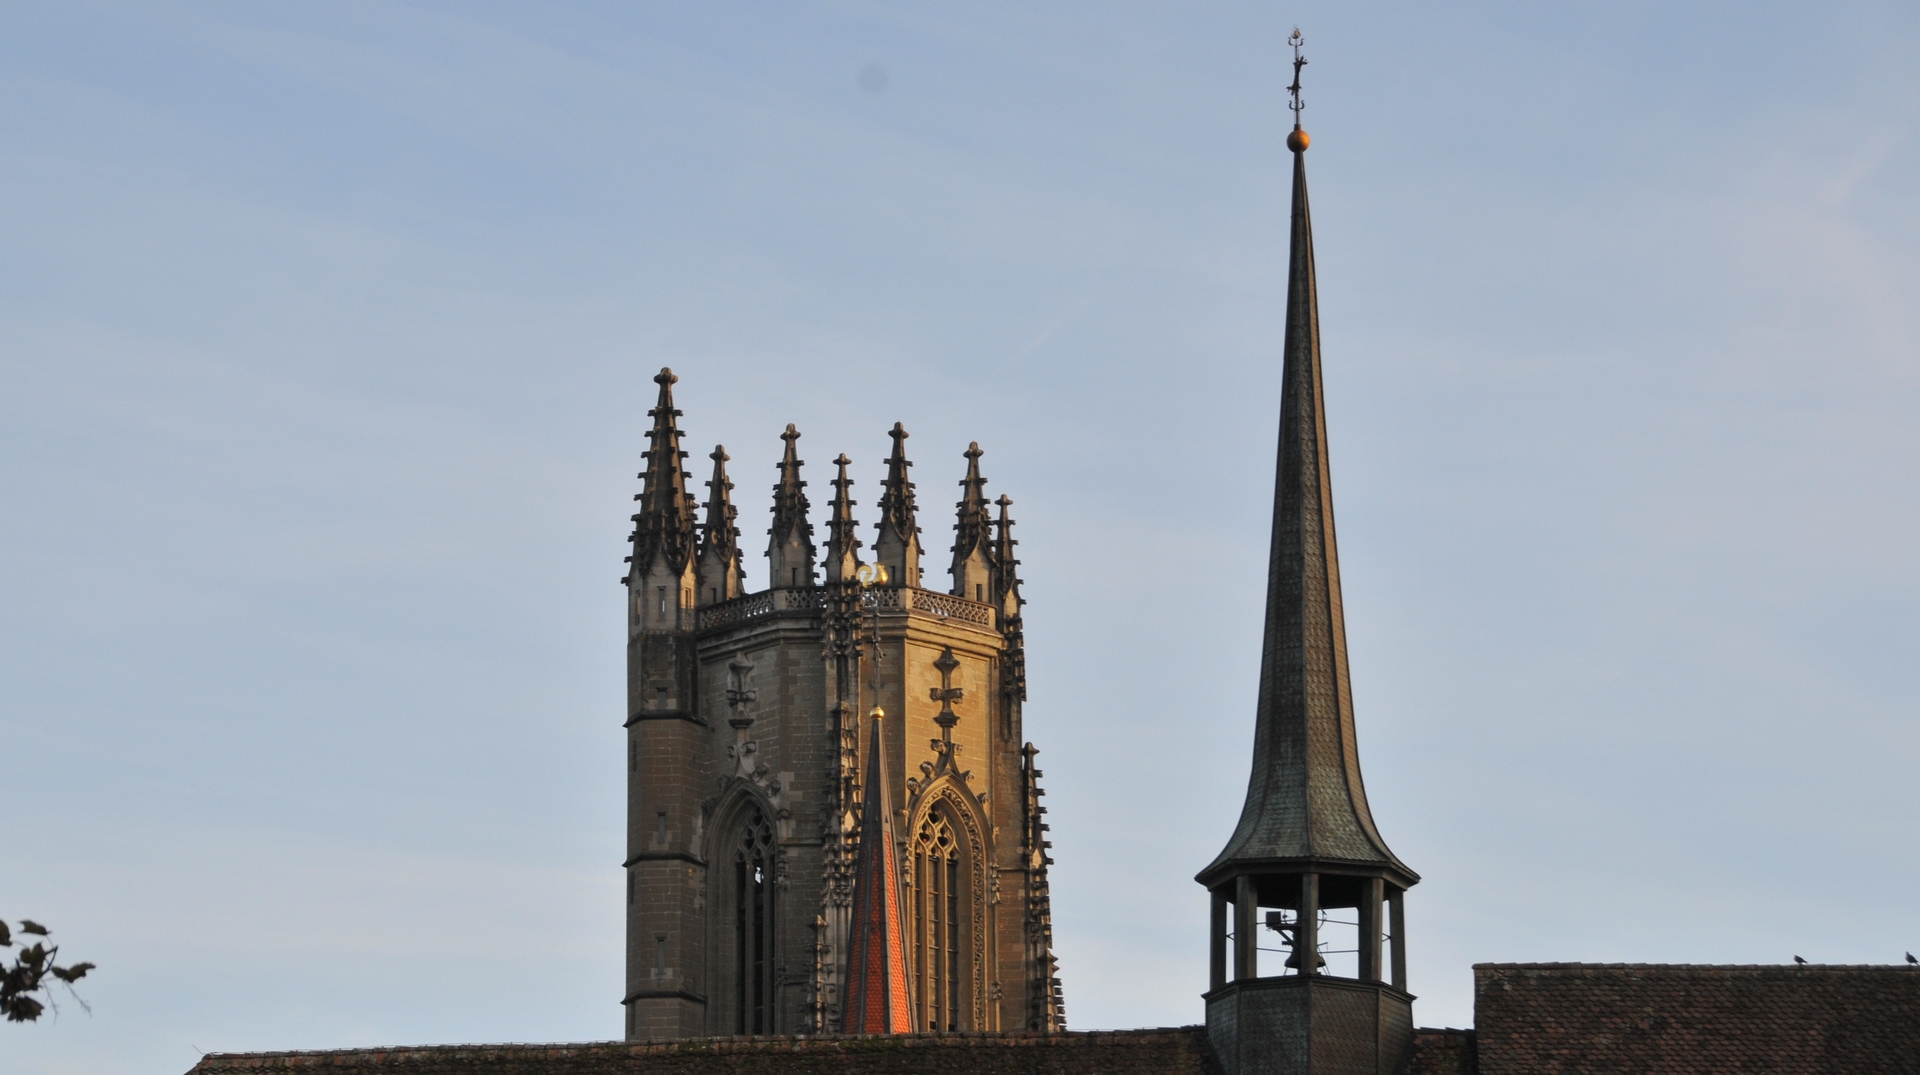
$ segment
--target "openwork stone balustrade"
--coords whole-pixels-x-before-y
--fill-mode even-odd
[[[995,609],[991,605],[944,593],[912,587],[870,588],[862,594],[862,609],[892,612],[906,611],[993,629],[995,625]],[[699,610],[699,629],[707,630],[783,613],[817,613],[827,607],[827,590],[817,588],[775,589],[748,595]]]

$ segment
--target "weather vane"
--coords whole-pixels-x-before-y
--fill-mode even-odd
[[[1293,65],[1294,69],[1294,79],[1288,91],[1292,99],[1288,106],[1295,115],[1295,129],[1300,127],[1299,114],[1305,106],[1300,95],[1301,90],[1300,71],[1309,62],[1300,54],[1304,39],[1301,32],[1296,26],[1288,39],[1294,53]]]
[[[1303,152],[1307,147],[1309,139],[1300,122],[1300,113],[1305,106],[1301,96],[1301,69],[1309,62],[1300,54],[1304,39],[1300,31],[1296,26],[1288,39],[1294,53],[1293,65],[1294,69],[1293,83],[1287,88],[1291,98],[1288,106],[1295,116],[1294,128],[1287,137],[1287,146],[1297,154]]]

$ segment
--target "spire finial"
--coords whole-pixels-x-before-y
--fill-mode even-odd
[[[1291,99],[1287,107],[1294,113],[1294,127],[1287,139],[1288,148],[1296,153],[1304,152],[1310,143],[1309,135],[1301,128],[1300,115],[1305,106],[1301,96],[1301,70],[1308,62],[1301,53],[1304,37],[1296,26],[1288,39],[1294,53],[1293,63],[1294,73],[1293,81],[1288,89]]]

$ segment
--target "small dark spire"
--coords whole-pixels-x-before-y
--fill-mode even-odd
[[[725,601],[741,595],[744,570],[741,562],[736,521],[737,510],[731,502],[730,494],[733,486],[726,474],[725,465],[729,458],[723,446],[717,445],[709,457],[714,463],[712,479],[706,483],[709,490],[705,519],[701,533],[697,603],[704,605]]]
[[[893,441],[883,493],[878,505],[882,517],[876,527],[875,560],[886,569],[893,586],[919,586],[919,559],[920,551],[913,484],[908,478],[908,470],[913,464],[905,457],[904,444],[909,435],[901,423],[897,422],[889,434]]]
[[[838,476],[831,482],[835,489],[829,522],[829,545],[827,569],[828,583],[853,583],[860,562],[857,551],[863,546],[856,532],[857,525],[851,510],[856,502],[850,498],[849,491],[853,483],[846,472],[851,461],[843,452],[834,461],[838,468]]]
[[[849,1034],[898,1034],[912,1031],[906,956],[906,935],[899,886],[901,874],[891,820],[892,802],[884,758],[880,728],[883,712],[874,708],[854,875],[843,1032]]]
[[[981,476],[978,462],[982,454],[977,442],[972,442],[964,455],[967,461],[966,475],[960,482],[963,492],[962,499],[957,503],[956,540],[952,550],[953,558],[950,570],[956,595],[982,601],[992,600],[987,591],[994,584],[989,572],[993,557],[992,516],[984,490],[986,479]]]
[[[774,488],[773,523],[768,532],[770,538],[768,552],[771,585],[775,587],[804,587],[813,586],[816,550],[813,539],[813,529],[808,519],[809,503],[804,491],[806,484],[799,476],[803,462],[797,458],[796,442],[802,436],[790,422],[781,436],[785,444],[782,461],[777,465],[780,477]]]
[[[643,491],[634,498],[641,502],[641,511],[632,517],[635,523],[633,571],[642,575],[649,571],[656,555],[662,559],[668,572],[677,575],[686,569],[696,550],[696,503],[687,490],[683,463],[688,453],[679,448],[681,434],[676,420],[682,413],[673,405],[672,386],[678,380],[669,368],[663,368],[653,380],[660,386],[657,405],[646,413],[654,420],[649,435],[650,447],[644,454]]]

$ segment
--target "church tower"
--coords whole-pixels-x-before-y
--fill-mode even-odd
[[[1294,129],[1286,141],[1293,154],[1292,214],[1279,443],[1263,645],[1250,782],[1242,814],[1224,850],[1195,878],[1211,892],[1210,987],[1205,997],[1208,1036],[1227,1075],[1388,1075],[1401,1069],[1412,1043],[1411,995],[1406,992],[1403,895],[1420,878],[1390,851],[1373,822],[1361,777],[1350,689],[1330,480],[1311,230],[1304,162],[1309,137],[1299,124],[1300,34],[1295,30]]]
[[[628,560],[628,779],[626,1038],[640,1041],[728,1035],[1057,1030],[1065,1026],[1051,943],[1048,847],[1035,747],[1024,740],[1025,665],[1022,600],[1006,496],[992,518],[975,444],[965,452],[949,589],[925,589],[922,537],[903,424],[894,423],[872,546],[861,541],[847,455],[837,457],[824,544],[817,547],[794,425],[786,426],[771,506],[767,586],[752,589],[742,558],[727,450],[715,447],[704,506],[689,491],[672,371],[662,369]]]

